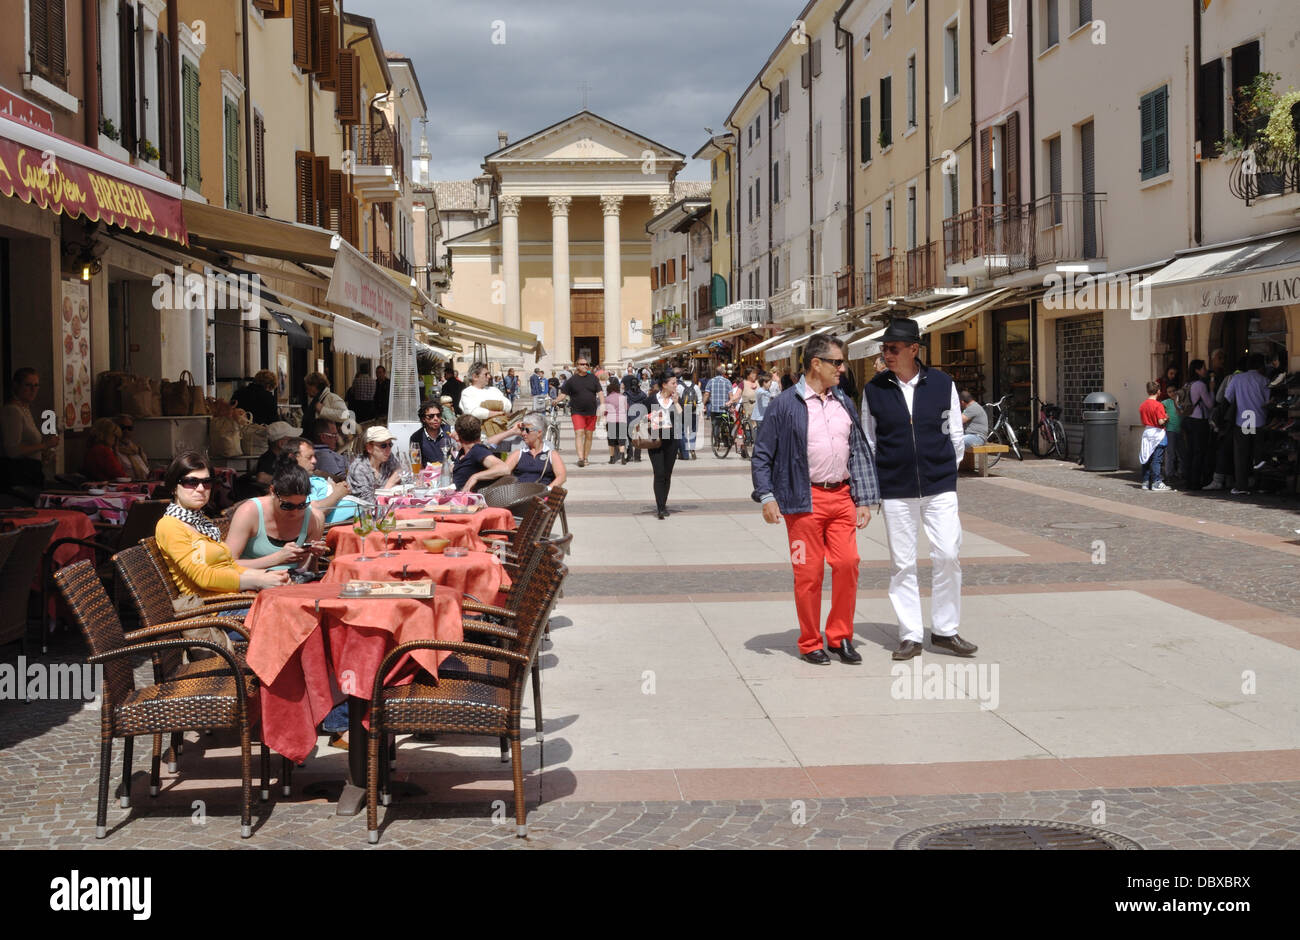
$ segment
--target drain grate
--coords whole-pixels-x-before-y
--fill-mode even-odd
[[[1114,529],[1126,527],[1126,524],[1098,521],[1096,522],[1060,522],[1047,524],[1046,527],[1065,530],[1081,530]]]
[[[1000,820],[969,820],[931,826],[916,830],[899,838],[893,847],[906,850],[1060,850],[1083,851],[1138,850],[1142,846],[1127,838],[1098,828],[1048,821],[1017,819]]]

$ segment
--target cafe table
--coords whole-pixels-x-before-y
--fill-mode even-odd
[[[148,500],[148,493],[106,490],[101,494],[94,494],[86,492],[74,493],[44,492],[37,496],[37,508],[74,510],[86,514],[91,520],[114,525],[123,524],[131,506],[136,502]]]
[[[24,510],[22,515],[17,514],[0,519],[6,529],[15,526],[24,526],[52,522],[56,522],[57,526],[49,543],[65,538],[72,538],[95,541],[96,531],[90,517],[85,513],[77,510],[55,509]],[[56,567],[63,567],[84,559],[94,562],[95,558],[93,549],[75,544],[68,544],[60,547],[54,552],[53,561]]]
[[[386,546],[404,545],[408,546],[417,545],[424,539],[438,538],[447,539],[451,545],[468,549],[483,550],[486,546],[468,527],[437,523],[429,519],[429,527],[395,529],[386,536],[381,532],[371,532],[364,539],[364,554],[375,554],[384,550]],[[326,544],[335,555],[358,554],[363,551],[361,539],[355,533],[351,523],[343,523],[329,528],[326,533]]]
[[[443,554],[409,550],[392,552],[389,557],[367,555],[364,562],[355,554],[335,556],[322,583],[344,583],[351,580],[391,581],[428,579],[464,594],[469,594],[489,604],[494,603],[499,591],[510,583],[501,561],[494,553],[471,551],[461,557],[450,557]]]
[[[435,585],[433,598],[340,598],[341,583],[320,582],[261,590],[244,621],[251,635],[246,660],[260,681],[262,740],[278,753],[299,763],[312,753],[317,743],[316,728],[335,704],[334,687],[348,696],[350,726],[349,777],[338,805],[338,815],[355,815],[365,803],[367,738],[365,720],[379,663],[397,645],[415,640],[463,641],[463,633],[459,591]],[[438,665],[449,655],[446,651],[419,650],[401,658],[385,681],[408,681],[420,668],[436,678]]]
[[[468,527],[477,537],[482,530],[503,530],[510,531],[515,528],[514,518],[509,509],[490,507],[483,507],[472,513],[462,513],[443,511],[433,512],[418,508],[400,508],[394,511],[399,520],[414,519],[432,520],[438,522]]]

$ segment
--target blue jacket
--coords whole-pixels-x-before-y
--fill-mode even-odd
[[[805,382],[801,377],[798,383],[785,390],[771,402],[761,423],[751,464],[754,500],[761,503],[774,496],[783,515],[812,512],[811,484],[807,458],[807,406],[804,400]],[[836,386],[830,391],[851,418],[849,468],[851,495],[855,506],[876,505],[881,499],[875,466],[857,410],[841,390]]]

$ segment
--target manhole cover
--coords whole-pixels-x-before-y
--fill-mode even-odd
[[[1125,837],[1096,828],[1048,821],[1017,819],[1000,820],[969,820],[926,827],[905,835],[895,842],[895,849],[920,850],[1136,850],[1142,848],[1139,844]]]
[[[1073,530],[1113,529],[1125,527],[1125,524],[1109,522],[1060,522],[1047,524],[1047,527],[1056,529]]]

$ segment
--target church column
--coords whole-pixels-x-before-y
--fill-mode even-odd
[[[605,334],[601,357],[603,362],[613,364],[621,358],[623,343],[623,326],[621,310],[621,246],[620,217],[623,195],[604,195],[600,197],[604,220],[604,310]]]
[[[503,258],[502,267],[505,294],[504,299],[505,316],[504,325],[521,330],[518,214],[522,199],[519,195],[500,195],[498,201],[501,225]]]
[[[553,326],[554,348],[550,349],[552,361],[557,364],[570,363],[573,357],[571,331],[569,239],[568,226],[568,217],[572,200],[570,196],[551,196],[548,201],[552,215],[553,301]]]

